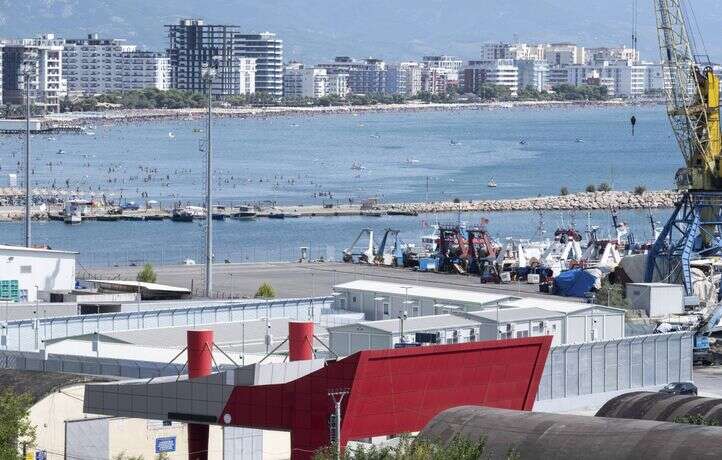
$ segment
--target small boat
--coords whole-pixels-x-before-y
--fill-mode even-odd
[[[268,214],[268,218],[273,219],[284,219],[286,216],[286,214],[282,212],[272,212]]]
[[[56,154],[61,155],[65,154],[65,151],[63,149],[59,149],[56,153]]]
[[[576,138],[575,142],[578,143],[582,143],[585,141],[581,138]]]
[[[171,218],[172,221],[179,222],[193,222],[194,217],[193,213],[184,208],[177,208],[173,210]]]
[[[183,264],[184,265],[196,265],[196,263],[193,259],[187,258],[188,259],[184,259]]]
[[[420,160],[412,158],[408,158],[405,160],[406,164],[418,164]]]
[[[217,221],[221,221],[225,220],[226,215],[223,213],[213,213],[212,215],[212,219]]]
[[[168,136],[170,139],[174,139],[175,138],[175,134],[173,132],[169,132],[168,135]]]
[[[450,139],[450,145],[454,146],[461,145],[461,143],[457,141],[452,139],[451,141]]]
[[[66,224],[80,224],[82,221],[82,216],[79,211],[77,212],[73,212],[69,214],[65,214],[63,219]]]
[[[354,170],[365,170],[366,168],[356,161],[355,160],[352,164],[351,169]]]
[[[95,132],[91,131],[86,131],[85,134],[89,136],[94,136],[95,134]]]
[[[526,145],[527,141],[526,139],[521,139],[519,142],[519,144],[524,145]]]
[[[497,187],[497,183],[495,181],[493,177],[487,182],[487,187],[491,188],[495,188]]]
[[[257,213],[253,208],[245,206],[240,206],[238,212],[232,214],[233,218],[241,220],[249,220],[256,219]]]

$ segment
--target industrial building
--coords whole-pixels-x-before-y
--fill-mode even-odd
[[[549,324],[545,323],[544,328],[550,327],[550,332],[558,338],[561,344],[574,344],[624,338],[625,310],[617,308],[600,305],[561,301],[553,298],[525,298],[501,302],[500,311],[509,311],[510,319],[514,316],[513,309],[539,309],[555,314],[561,319],[561,323],[553,321]],[[554,334],[553,326],[556,324],[560,324],[561,330],[558,335]],[[522,323],[526,321],[520,313]],[[540,323],[545,318],[539,318]],[[511,322],[505,324],[515,324]],[[499,326],[508,327],[501,324]]]
[[[517,299],[513,296],[461,290],[364,280],[358,280],[334,286],[335,309],[363,312],[369,321],[396,318],[405,311],[408,317],[425,316],[433,315],[441,312],[439,306],[455,306],[468,311],[473,311],[495,306],[504,301]]]
[[[74,289],[75,281],[76,252],[0,245],[0,297],[0,301],[23,302],[34,302],[41,299],[48,301],[60,298]]]
[[[448,314],[440,315],[413,317],[406,319],[398,319],[374,321],[368,321],[328,328],[329,338],[329,345],[332,351],[340,356],[347,356],[362,350],[371,349],[391,349],[401,343],[418,343],[422,341],[431,344],[447,344],[473,342],[478,340],[480,323],[474,320]]]

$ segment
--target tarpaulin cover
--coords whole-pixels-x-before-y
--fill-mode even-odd
[[[581,269],[573,269],[560,273],[554,280],[554,294],[570,297],[577,297],[584,298],[586,293],[587,293],[591,290],[595,283],[596,279],[593,275]]]

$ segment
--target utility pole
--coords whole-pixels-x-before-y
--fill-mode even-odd
[[[207,127],[206,132],[206,236],[206,254],[205,293],[206,297],[211,298],[213,293],[212,261],[213,257],[212,230],[212,165],[211,131],[212,109],[212,84],[216,73],[217,63],[214,59],[210,64],[202,66],[202,76],[205,81],[208,95]]]
[[[335,445],[335,460],[341,460],[341,405],[344,398],[350,391],[346,389],[342,389],[340,390],[333,390],[328,393],[334,404],[333,427],[331,431],[331,443]]]
[[[25,228],[25,247],[31,248],[31,210],[30,202],[31,198],[30,187],[30,126],[31,107],[30,100],[30,69],[26,64],[23,70],[23,75],[25,82],[26,111],[25,142]]]

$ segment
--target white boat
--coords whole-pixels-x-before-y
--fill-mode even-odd
[[[407,164],[418,164],[420,160],[412,158],[407,158],[406,161]]]
[[[65,223],[70,224],[78,224],[82,222],[82,208],[73,201],[70,201],[66,203],[64,210],[64,215],[63,219]]]
[[[168,135],[168,136],[170,139],[174,139],[175,138],[175,134],[173,132],[169,132]]]
[[[487,187],[491,188],[495,188],[497,187],[497,183],[495,181],[493,177],[487,182]]]

